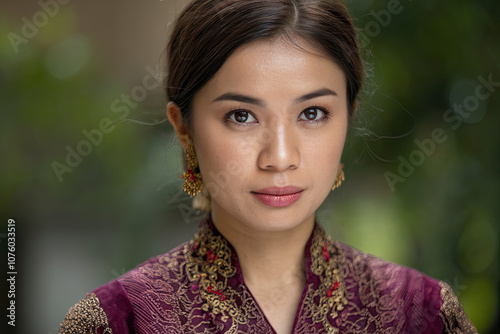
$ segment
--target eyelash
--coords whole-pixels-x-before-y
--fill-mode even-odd
[[[226,123],[238,126],[248,126],[251,124],[255,124],[253,123],[243,123],[235,122],[229,118],[237,112],[246,112],[250,115],[256,119],[256,118],[249,110],[243,109],[234,109],[236,110],[232,110],[225,114],[224,119],[224,120]]]
[[[326,121],[330,119],[331,115],[330,110],[329,112],[327,108],[317,105],[313,105],[306,108],[302,111],[300,115],[302,115],[302,113],[310,109],[317,109],[324,113],[322,118],[315,120],[302,120],[309,123],[321,123]]]
[[[304,109],[303,109],[299,116],[306,111],[310,109],[317,109],[321,111],[323,115],[320,119],[314,120],[299,120],[302,122],[306,122],[310,124],[316,124],[324,122],[330,119],[331,115],[327,108],[317,105],[312,105]],[[253,113],[248,110],[244,109],[236,109],[230,111],[224,115],[224,121],[227,123],[233,124],[237,126],[247,126],[255,123],[243,123],[235,122],[229,118],[237,112],[246,112],[256,119],[257,119]]]

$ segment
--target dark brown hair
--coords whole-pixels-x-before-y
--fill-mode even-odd
[[[292,41],[297,38],[303,39],[332,59],[343,69],[347,82],[347,98],[350,116],[354,112],[353,105],[363,80],[363,68],[357,41],[357,35],[346,7],[342,0],[193,0],[177,19],[167,50],[167,64],[166,91],[168,100],[177,104],[181,110],[184,122],[189,122],[191,118],[192,101],[194,96],[216,73],[222,66],[226,60],[238,47],[253,41],[284,36]]]

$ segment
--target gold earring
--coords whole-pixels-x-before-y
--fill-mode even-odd
[[[197,158],[194,149],[194,144],[190,140],[186,147],[186,154],[188,166],[187,171],[182,174],[180,178],[184,179],[184,190],[192,197],[196,195],[201,192],[204,186],[203,185],[201,174],[199,171]]]
[[[339,167],[335,182],[332,188],[332,190],[333,190],[339,187],[344,179],[345,179],[343,169],[344,165],[341,163],[339,166]]]

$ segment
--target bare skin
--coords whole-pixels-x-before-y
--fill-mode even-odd
[[[183,147],[193,141],[204,183],[212,197],[212,218],[217,228],[235,248],[246,284],[277,334],[290,333],[305,285],[304,260],[305,246],[314,226],[314,214],[331,190],[338,169],[347,131],[347,108],[345,76],[337,64],[303,42],[304,51],[279,38],[249,43],[239,48],[232,54],[217,73],[195,96],[193,102],[193,120],[190,126],[183,123],[180,110],[173,102],[168,105],[167,114]],[[261,199],[263,189],[293,187],[299,195],[292,201],[279,206]]]

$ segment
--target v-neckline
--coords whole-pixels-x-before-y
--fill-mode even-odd
[[[195,287],[200,290],[202,299],[206,302],[204,308],[215,316],[220,313],[223,319],[228,319],[228,315],[223,313],[227,310],[231,313],[238,312],[238,308],[231,302],[231,294],[236,294],[240,288],[246,290],[256,311],[260,314],[270,329],[276,334],[276,330],[272,326],[269,320],[244,280],[235,249],[223,235],[218,231],[209,216],[200,224],[200,228],[193,241],[190,259],[195,265],[191,280],[199,280]],[[337,312],[341,311],[347,303],[344,284],[341,277],[341,266],[344,261],[344,257],[338,245],[330,238],[316,221],[313,230],[306,244],[304,262],[305,278],[306,282],[296,311],[291,333],[295,332],[303,315],[302,312],[309,311],[314,314],[313,323],[321,322],[324,326],[335,330],[335,325],[331,321],[337,317]],[[306,299],[309,291],[314,295]],[[325,305],[330,311],[324,312]]]

